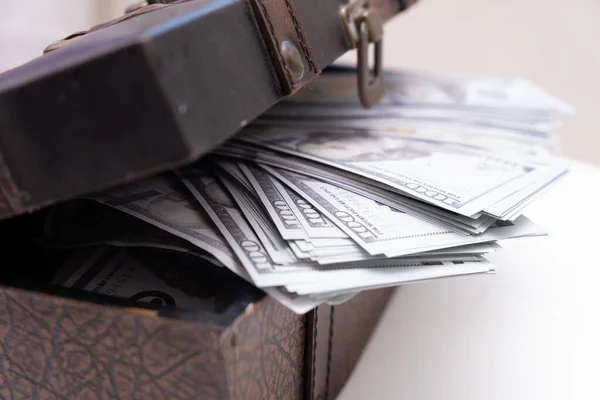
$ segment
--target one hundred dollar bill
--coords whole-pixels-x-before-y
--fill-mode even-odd
[[[209,286],[201,284],[202,278],[207,279],[206,275],[199,276],[195,269],[209,267],[196,258],[182,257],[172,252],[156,251],[148,249],[135,250],[108,246],[97,246],[74,252],[62,269],[58,272],[53,282],[56,285],[129,300],[133,303],[144,303],[152,306],[181,309],[191,311],[200,311],[215,312],[215,297],[206,290]]]
[[[222,173],[215,172],[215,174],[232,197],[240,210],[259,238],[272,261],[278,264],[293,263],[297,261],[287,243],[279,233],[271,220],[264,213],[255,196],[243,187],[239,185],[231,178]]]
[[[294,230],[297,231],[298,225],[301,229],[302,235],[288,235],[287,239],[309,239],[332,238],[343,238],[347,237],[344,233],[323,216],[308,202],[299,196],[289,188],[282,185],[275,179],[263,170],[250,164],[238,163],[239,168],[243,171],[255,189],[274,220],[281,220],[282,230],[287,228],[283,221],[288,221],[287,223],[292,225]]]
[[[262,130],[255,129],[243,135],[240,139],[265,147],[332,166],[385,185],[390,190],[410,196],[462,215],[472,216],[525,186],[530,178],[540,171],[540,166],[444,142],[382,133],[349,130],[334,132],[308,131],[279,128]]]
[[[76,200],[59,204],[51,208],[47,215],[43,235],[36,240],[44,246],[58,248],[73,248],[92,247],[104,244],[119,247],[142,247],[159,248],[187,253],[203,258],[216,265],[223,265],[209,253],[196,246],[188,241],[130,215],[92,200]]]
[[[181,182],[177,179],[165,176],[158,176],[153,178],[141,181],[106,192],[99,196],[95,197],[96,200],[129,214],[186,240],[211,254],[230,270],[247,281],[253,282],[248,272],[240,262],[227,242],[203,209]],[[296,313],[305,313],[327,300],[316,300],[301,296],[292,296],[276,287],[266,287],[261,289]]]
[[[159,176],[153,178],[133,183],[101,194],[95,197],[97,201],[133,216],[178,237],[183,238],[199,248],[209,253],[226,266],[242,275],[245,274],[230,247],[216,228],[211,220],[186,189],[177,179],[164,176]]]
[[[546,233],[525,218],[502,226],[489,228],[486,232],[476,236],[463,236],[418,219],[410,215],[377,203],[363,196],[321,181],[287,171],[264,167],[268,171],[289,186],[293,187],[344,231],[371,255],[383,254],[388,257],[396,257],[417,252],[485,242],[516,237],[542,235]]]
[[[265,249],[261,241],[245,218],[243,214],[221,182],[204,166],[195,166],[181,171],[181,176],[184,183],[194,195],[226,239],[248,272],[252,280],[258,287],[283,286],[293,283],[306,282],[306,283],[334,279],[347,279],[351,280],[361,276],[380,275],[379,269],[384,268],[391,279],[402,281],[403,272],[402,267],[415,264],[414,260],[406,261],[400,259],[376,258],[353,263],[334,264],[325,269],[313,262],[302,262],[286,265],[275,264]]]
[[[396,193],[386,189],[383,184],[325,165],[313,161],[287,157],[281,153],[277,153],[271,150],[258,148],[253,145],[238,146],[233,143],[229,143],[219,150],[220,155],[224,153],[231,157],[237,157],[246,162],[255,162],[259,165],[266,165],[295,172],[314,177],[319,179],[364,195],[393,207],[409,213],[421,219],[435,223],[444,228],[466,233],[481,233],[495,221],[493,217],[480,213],[470,216],[460,215],[407,196],[401,196]],[[286,187],[287,192],[295,192]]]
[[[255,166],[240,163],[238,166],[245,175],[260,199],[263,205],[268,212],[270,217],[277,227],[282,237],[287,240],[304,239],[308,237],[302,226],[298,217],[292,210],[292,208],[281,194],[278,189],[272,182],[267,173],[263,170]]]

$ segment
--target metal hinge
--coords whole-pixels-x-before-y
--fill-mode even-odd
[[[351,0],[348,4],[342,7],[340,14],[350,43],[352,48],[357,50],[357,73],[359,97],[362,105],[366,108],[370,108],[379,102],[385,93],[385,85],[382,72],[383,46],[383,22],[377,10],[373,8],[369,8],[367,0]],[[369,44],[374,43],[374,67],[372,76],[371,76],[369,64]]]

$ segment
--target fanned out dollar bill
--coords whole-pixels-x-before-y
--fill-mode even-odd
[[[372,131],[350,130],[324,131],[272,127],[268,129],[255,128],[240,135],[238,140],[256,145],[252,150],[261,153],[260,147],[280,152],[290,158],[311,160],[354,175],[363,182],[368,182],[385,190],[464,216],[474,218],[484,213],[496,218],[503,217],[492,212],[490,207],[536,182],[547,184],[565,173],[567,168],[557,163],[546,163],[494,153],[452,143],[420,137]]]
[[[193,285],[206,285],[196,280],[180,287],[164,280],[173,264],[210,274],[230,271],[299,314],[325,303],[340,304],[362,291],[445,278],[495,274],[496,268],[485,256],[501,249],[499,242],[547,234],[523,214],[528,207],[568,173],[568,167],[557,160],[554,131],[561,115],[574,113],[572,107],[527,80],[486,77],[442,77],[414,71],[399,70],[387,73],[388,91],[380,105],[368,111],[359,107],[353,76],[343,72],[327,72],[306,89],[279,104],[202,160],[172,173],[143,180],[57,207],[49,213],[45,230],[39,241],[49,246],[79,249],[56,279],[60,284],[88,291],[102,291],[103,285],[124,274],[126,283],[113,295],[132,299],[148,293],[141,301],[201,309],[214,306],[205,298],[189,299]],[[143,256],[144,252],[160,251],[179,255],[161,268],[162,257]]]

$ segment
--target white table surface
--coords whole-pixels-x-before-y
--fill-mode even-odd
[[[600,262],[596,250],[600,250],[600,212],[596,207],[600,206],[600,167],[570,162],[571,174],[527,209],[525,215],[549,230],[549,236],[505,241],[501,251],[488,258],[498,266],[498,275],[453,279],[404,286],[399,289],[391,302],[354,373],[341,395],[339,400],[390,399],[430,400],[507,400],[600,399]]]

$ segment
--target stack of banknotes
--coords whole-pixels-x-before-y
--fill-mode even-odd
[[[569,168],[559,161],[555,131],[563,115],[574,113],[571,107],[525,79],[444,77],[412,71],[387,72],[388,92],[380,104],[370,110],[362,109],[357,97],[354,72],[341,69],[327,72],[300,93],[277,105],[230,140],[194,165],[95,195],[93,201],[105,211],[95,213],[94,221],[81,222],[82,210],[60,206],[48,216],[46,241],[59,237],[59,241],[166,248],[187,253],[202,259],[205,267],[227,268],[297,313],[304,313],[323,303],[338,304],[366,290],[444,278],[494,273],[497,268],[485,259],[486,254],[500,250],[499,241],[542,235],[547,233],[524,215],[525,208],[567,174]],[[124,215],[120,223],[114,219],[117,210]]]

